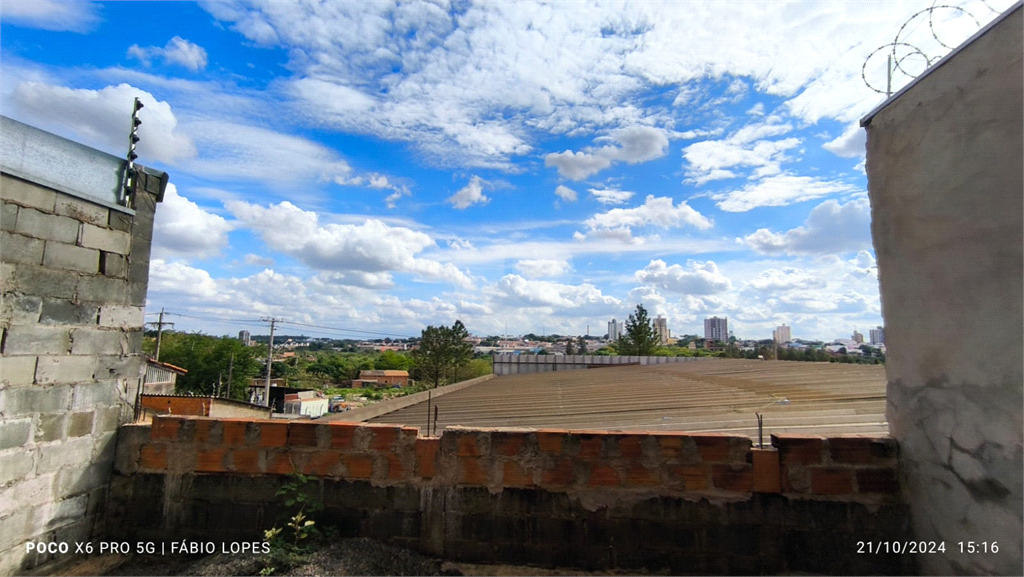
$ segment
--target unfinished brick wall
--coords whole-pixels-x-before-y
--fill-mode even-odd
[[[24,543],[29,540],[82,542],[102,532],[102,512],[113,467],[117,426],[130,418],[142,370],[141,343],[153,217],[162,180],[144,172],[140,173],[134,211],[70,194],[4,172],[0,177],[2,216],[0,246],[0,477],[0,575],[11,574],[50,560],[50,556],[26,556]],[[97,156],[108,157],[113,171],[120,160],[96,151]]]
[[[250,538],[285,512],[274,492],[290,472],[318,476],[318,496],[327,507],[325,520],[337,524],[344,534],[374,536],[447,558],[475,562],[705,572],[761,573],[799,571],[848,574],[870,572],[894,574],[912,571],[910,556],[857,554],[858,541],[909,539],[904,504],[896,481],[896,448],[891,439],[860,437],[774,437],[775,449],[756,450],[746,437],[668,433],[447,428],[441,438],[419,437],[415,428],[385,425],[156,417],[151,427],[125,426],[117,467],[122,476],[111,515],[147,539]]]

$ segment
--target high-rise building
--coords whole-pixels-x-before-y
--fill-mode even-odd
[[[883,326],[879,326],[875,329],[871,329],[869,332],[870,342],[873,345],[879,345],[884,344],[885,340],[885,332]]]
[[[660,345],[667,345],[670,337],[669,330],[667,327],[667,319],[659,316],[653,320],[653,328],[655,336],[657,337]]]
[[[775,329],[773,332],[773,340],[776,344],[780,344],[789,342],[792,340],[791,335],[791,328],[784,324]]]
[[[859,344],[861,344],[864,342],[864,338],[863,334],[855,330],[852,335],[852,340]]]
[[[245,345],[249,347],[251,340],[250,332],[246,330],[241,330],[238,335],[239,340]]]
[[[608,324],[608,337],[610,341],[616,341],[622,334],[623,324],[614,319],[612,319]]]
[[[717,341],[728,341],[729,333],[727,323],[727,318],[712,317],[704,320],[704,334],[706,339]]]

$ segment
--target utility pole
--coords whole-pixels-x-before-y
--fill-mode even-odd
[[[161,308],[158,321],[154,323],[146,323],[148,324],[157,326],[158,333],[156,342],[154,359],[159,361],[163,326],[166,325],[174,326],[174,323],[170,322],[164,322],[163,320],[165,312],[163,308]]]
[[[230,358],[229,362],[228,379],[227,387],[225,393],[225,398],[230,398],[231,393],[230,389],[232,381],[233,369],[234,352],[232,352]]]
[[[272,318],[262,318],[261,321],[270,323],[270,334],[268,346],[268,350],[266,370],[265,391],[265,395],[264,399],[266,407],[271,407],[270,400],[271,376],[273,343],[274,331],[276,322],[280,322],[282,319]]]

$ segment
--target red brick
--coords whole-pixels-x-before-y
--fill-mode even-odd
[[[858,492],[865,493],[899,494],[900,488],[895,469],[890,468],[873,468],[869,469],[860,469],[856,471],[856,476]]]
[[[495,432],[491,434],[491,449],[494,454],[506,456],[516,456],[525,443],[527,435],[526,433]]]
[[[173,418],[154,416],[152,424],[150,438],[155,441],[159,440],[176,441],[182,420],[179,418]]]
[[[542,430],[535,433],[540,452],[556,455],[561,455],[563,441],[567,435],[567,431],[561,430]]]
[[[458,460],[460,471],[460,484],[465,485],[472,485],[479,486],[488,484],[488,474],[484,460],[477,458],[461,458]]]
[[[165,445],[146,444],[141,447],[139,466],[141,469],[152,470],[167,470],[167,451]]]
[[[661,454],[664,459],[676,459],[683,458],[684,454],[684,441],[685,437],[676,435],[669,436],[667,435],[657,435]]]
[[[853,475],[850,469],[814,467],[810,469],[810,479],[811,491],[814,494],[825,495],[849,495],[854,493],[853,488]]]
[[[753,489],[756,492],[767,493],[781,493],[781,472],[778,451],[770,449],[752,449],[753,467]]]
[[[232,470],[239,473],[250,474],[257,474],[261,473],[259,466],[259,449],[235,449],[230,451],[232,462]]]
[[[790,435],[782,436],[772,435],[772,445],[778,448],[780,455],[780,463],[785,464],[802,464],[807,465],[820,464],[822,460],[822,453],[824,446],[824,441],[823,437]]]
[[[416,462],[416,474],[423,478],[432,478],[435,474],[435,466],[436,456],[440,447],[440,438],[421,438],[417,440],[415,448]]]
[[[295,468],[288,453],[284,452],[272,452],[267,454],[266,460],[267,464],[265,473],[270,474],[281,474],[285,475],[295,473]]]
[[[347,478],[368,479],[372,476],[373,468],[373,461],[371,457],[364,455],[343,455],[342,460],[345,465],[348,472]]]
[[[460,457],[478,457],[482,455],[477,443],[477,435],[473,433],[460,433],[456,440],[457,446],[457,455]]]
[[[222,420],[223,440],[223,445],[228,446],[246,446],[246,432],[249,422],[244,420],[233,420]]]
[[[684,490],[691,491],[707,490],[708,486],[709,469],[707,465],[668,465],[668,470],[670,478],[678,479],[682,481]]]
[[[531,486],[534,484],[532,471],[526,471],[517,463],[510,461],[506,461],[503,466],[502,485],[506,487],[520,487]]]
[[[828,441],[830,457],[832,461],[838,463],[861,464],[871,463],[874,459],[872,455],[871,447],[872,439],[865,437],[830,437]]]
[[[553,468],[543,470],[542,475],[542,484],[547,486],[558,487],[567,487],[573,484],[574,480],[573,461],[568,459],[559,459]]]
[[[590,486],[595,486],[610,487],[619,486],[620,482],[618,473],[615,469],[607,465],[599,464],[594,463],[591,467],[590,476],[588,482]]]
[[[215,448],[211,449],[202,449],[197,451],[196,472],[226,472],[227,470],[224,464],[224,458],[227,452],[226,448]]]
[[[753,467],[749,465],[738,466],[723,464],[715,464],[712,468],[712,478],[714,487],[719,489],[740,492],[751,492],[753,489]]]
[[[588,434],[579,436],[580,448],[579,457],[585,459],[599,459],[602,457],[604,441],[607,435],[592,435]]]
[[[309,454],[308,458],[303,467],[303,473],[307,475],[312,475],[324,477],[334,475],[336,467],[340,460],[340,456],[337,452],[329,451],[318,451]]]
[[[801,465],[794,465],[780,464],[780,482],[783,493],[806,493],[810,492],[810,486],[808,468]]]
[[[260,431],[260,447],[283,447],[287,445],[288,429],[289,422],[280,422],[262,421],[259,423]]]
[[[396,426],[394,427],[367,427],[373,434],[373,438],[370,445],[373,450],[380,451],[391,451],[393,445],[399,437],[401,431],[401,427]]]
[[[331,438],[331,445],[333,449],[351,449],[353,446],[354,435],[359,426],[351,423],[330,423],[328,426]]]
[[[405,478],[405,468],[399,458],[392,454],[386,455],[388,466],[388,471],[387,476],[389,480],[400,480]]]
[[[623,457],[629,459],[639,459],[642,455],[642,449],[641,444],[646,435],[623,435],[618,437],[617,443],[619,454]]]
[[[312,423],[294,422],[289,424],[287,446],[302,446],[313,447],[317,446],[317,430],[318,424]]]
[[[200,444],[206,444],[211,442],[211,438],[215,424],[219,424],[218,421],[202,419],[193,419],[194,435],[194,442]]]
[[[694,435],[692,437],[697,447],[698,453],[702,462],[715,463],[724,463],[729,462],[730,450],[730,437],[726,436],[706,435]]]
[[[626,470],[626,486],[634,487],[639,486],[653,486],[661,484],[658,470],[651,470],[639,464],[630,465]]]

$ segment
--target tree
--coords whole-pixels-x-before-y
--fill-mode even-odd
[[[630,315],[625,325],[625,333],[619,340],[617,347],[621,355],[651,356],[658,347],[658,340],[655,334],[646,310],[642,304],[638,304],[635,313]]]
[[[577,348],[578,354],[588,354],[588,349],[586,340],[584,336],[579,336],[577,340]]]
[[[189,373],[176,377],[176,392],[190,392],[203,395],[216,394],[218,380],[222,383],[221,393],[235,399],[246,399],[250,380],[261,372],[261,362],[257,355],[260,347],[248,347],[234,337],[216,337],[195,333],[184,333],[167,331],[162,335],[161,361],[186,369]]]
[[[432,382],[435,388],[440,384],[441,380],[451,373],[457,381],[459,368],[466,365],[472,357],[472,346],[465,342],[468,332],[462,323],[457,320],[452,327],[438,326],[429,326],[422,331],[419,348],[413,352],[413,358],[421,379]]]
[[[574,345],[572,339],[569,339],[566,343],[565,350],[565,354],[568,355],[572,355],[576,354]]]

